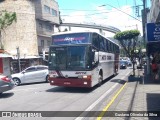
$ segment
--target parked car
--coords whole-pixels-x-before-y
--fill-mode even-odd
[[[131,60],[127,60],[127,62],[128,66],[132,66],[132,64]]]
[[[2,93],[7,91],[13,89],[15,85],[14,84],[13,80],[7,76],[6,76],[2,74],[0,74],[0,94],[2,94]]]
[[[126,69],[128,65],[127,61],[125,60],[120,60],[120,69]]]
[[[11,75],[13,80],[14,81],[16,86],[24,83],[28,83],[43,82],[48,82],[48,66],[40,65],[36,66],[32,66],[27,68],[21,72],[19,73],[13,74]]]

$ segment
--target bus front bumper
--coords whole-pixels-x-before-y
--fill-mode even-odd
[[[59,86],[70,87],[92,87],[91,80],[87,80],[82,78],[49,78],[50,84],[51,85]]]

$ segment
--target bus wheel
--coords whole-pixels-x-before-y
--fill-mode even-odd
[[[98,82],[98,86],[101,86],[102,84],[103,79],[102,75],[99,75]]]

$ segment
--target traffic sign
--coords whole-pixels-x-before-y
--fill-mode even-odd
[[[152,23],[147,23],[147,38],[148,42],[153,42],[160,41],[160,24]]]

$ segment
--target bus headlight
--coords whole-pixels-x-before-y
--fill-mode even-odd
[[[78,75],[78,78],[84,79],[91,80],[91,75]]]

